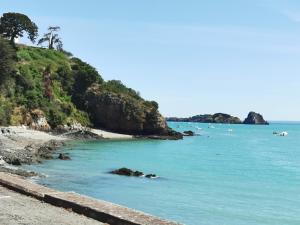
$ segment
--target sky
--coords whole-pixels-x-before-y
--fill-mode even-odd
[[[0,0],[0,13],[9,12],[19,12],[28,15],[39,27],[39,34],[44,34],[48,26],[60,26],[65,49],[95,67],[105,80],[115,79],[140,92],[141,96],[148,100],[158,101],[160,112],[165,116],[174,116],[185,117],[200,114],[222,112],[245,118],[249,111],[257,111],[269,120],[300,120],[300,0],[294,0],[145,0],[63,0],[40,1],[34,0]]]

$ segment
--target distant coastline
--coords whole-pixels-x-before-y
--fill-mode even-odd
[[[243,124],[264,125],[268,125],[269,123],[265,120],[261,114],[251,111],[246,118],[242,121],[240,118],[224,113],[206,114],[198,115],[190,117],[183,118],[177,117],[167,117],[166,120],[170,122],[189,122],[210,123],[214,123],[235,124]]]

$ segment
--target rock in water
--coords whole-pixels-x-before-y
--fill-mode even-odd
[[[139,171],[134,171],[130,169],[123,167],[125,168],[122,168],[118,169],[110,172],[113,174],[115,174],[125,176],[134,176],[139,177],[144,175],[144,173]]]
[[[194,132],[189,130],[190,131],[184,131],[183,134],[185,136],[194,136],[195,135]]]
[[[63,153],[60,153],[58,157],[58,159],[65,160],[71,160],[71,158],[67,155]]]
[[[149,178],[156,178],[158,177],[154,174],[148,174],[144,177]]]
[[[246,124],[262,125],[268,125],[270,124],[266,121],[264,119],[262,115],[254,112],[249,112],[249,113],[246,119],[245,119],[243,123]]]
[[[133,176],[139,176],[137,177],[142,176],[144,175],[144,173],[139,171],[135,171],[133,174]]]

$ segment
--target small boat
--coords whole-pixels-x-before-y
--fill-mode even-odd
[[[289,133],[285,131],[281,132],[275,132],[274,130],[273,135],[280,136],[287,136],[288,134]]]
[[[288,134],[289,133],[285,131],[280,133],[279,132],[279,136],[287,136]]]

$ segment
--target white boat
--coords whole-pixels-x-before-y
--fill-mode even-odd
[[[285,131],[280,133],[279,132],[279,136],[287,136],[288,134],[289,133]]]

